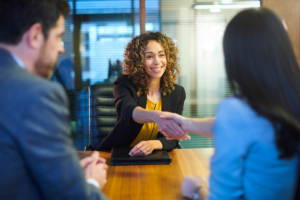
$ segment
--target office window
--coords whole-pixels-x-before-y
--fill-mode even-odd
[[[260,1],[226,0],[215,1],[209,0],[160,0],[161,10],[161,31],[174,39],[179,49],[180,67],[181,72],[178,82],[185,88],[187,96],[184,107],[183,115],[187,117],[199,118],[208,117],[213,117],[218,103],[226,96],[230,94],[229,86],[226,79],[222,46],[222,39],[227,24],[233,16],[243,9],[251,7],[260,7]],[[212,140],[191,133],[192,139],[187,141],[182,141],[181,145],[186,148],[212,147]]]
[[[56,69],[52,79],[62,85],[69,96],[70,108],[70,124],[72,128],[72,136],[76,150],[83,150],[89,141],[88,86],[95,84],[112,84],[116,78],[122,71],[124,49],[128,42],[135,36],[140,35],[139,14],[139,0],[78,0],[69,2],[73,12],[66,20],[65,27],[66,31],[63,37],[66,52],[59,56]],[[177,82],[184,87],[186,92],[186,98],[183,115],[187,117],[201,118],[206,117],[213,117],[217,105],[221,99],[230,94],[225,72],[222,45],[222,38],[226,25],[237,12],[250,7],[260,7],[260,1],[228,0],[221,0],[217,2],[210,0],[146,0],[146,31],[160,31],[173,39],[179,50],[179,68],[181,72]],[[186,148],[212,147],[212,140],[199,136],[191,134],[192,140],[180,142]],[[76,47],[81,58],[75,62]],[[78,45],[73,46],[78,41]]]
[[[66,31],[63,39],[66,52],[60,55],[52,79],[63,86],[69,97],[70,111],[70,124],[72,128],[72,136],[76,150],[83,150],[89,141],[88,86],[96,84],[112,84],[117,77],[122,71],[124,49],[129,41],[134,37],[140,34],[139,9],[139,0],[77,0],[68,2],[72,10],[70,15],[66,20],[65,27]],[[147,18],[146,31],[160,31],[160,21],[159,0],[150,0],[146,2]],[[80,32],[77,39],[80,43],[79,48],[80,55],[79,74],[78,67],[76,72],[75,62],[74,43],[76,31]],[[75,26],[79,27],[78,31]]]

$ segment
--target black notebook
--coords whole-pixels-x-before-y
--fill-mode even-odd
[[[167,164],[171,163],[172,160],[167,152],[168,151],[159,150],[155,150],[149,155],[141,157],[132,157],[128,154],[132,148],[130,147],[124,147],[120,148],[114,148],[112,149],[111,160],[111,165],[142,165],[161,164]]]

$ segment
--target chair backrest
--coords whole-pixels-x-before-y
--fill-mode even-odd
[[[91,149],[96,149],[106,136],[111,132],[114,127],[116,123],[116,111],[114,103],[113,90],[113,85],[94,85],[89,88],[89,138]]]
[[[299,200],[300,198],[300,162],[298,161],[299,162],[298,165],[297,180],[295,184],[296,184],[295,187],[294,197],[293,199],[295,200]],[[300,160],[300,152],[298,152],[298,160]]]

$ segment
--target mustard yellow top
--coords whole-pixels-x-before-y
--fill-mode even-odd
[[[143,141],[156,139],[157,137],[158,131],[158,127],[156,123],[145,123],[141,129],[139,133],[135,139],[130,146],[131,147],[133,147],[140,142]],[[152,102],[147,98],[146,110],[157,110],[161,111],[162,109],[162,100],[160,99],[156,104]]]

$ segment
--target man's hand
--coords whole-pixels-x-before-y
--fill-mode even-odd
[[[157,123],[158,127],[160,132],[166,136],[168,140],[169,138],[170,140],[174,139],[179,140],[183,140],[190,139],[190,135],[189,137],[186,132],[173,118],[173,115],[175,114],[168,112],[162,112],[158,111],[159,113],[159,118],[156,119],[155,123]]]
[[[197,199],[201,200],[205,198],[206,196],[206,189],[205,182],[202,177],[198,176],[186,176],[183,182],[182,181],[182,186],[181,191],[182,189],[182,195],[185,197],[191,198],[192,199],[197,187],[201,187],[201,190],[205,190],[205,191],[198,191],[199,198]]]
[[[166,131],[163,129],[159,128],[159,131],[166,136],[166,139],[173,140],[171,139],[181,140],[190,139],[190,137],[191,136],[187,135],[188,130],[187,128],[188,122],[187,118],[184,117],[174,113],[166,112],[162,112],[161,116],[159,117],[163,120],[170,120],[172,123],[177,125],[177,127],[180,127],[180,131]]]
[[[98,152],[95,152],[91,155],[93,156],[86,157],[80,160],[80,165],[83,169],[91,163],[96,159],[98,159],[97,163],[106,163],[106,160],[103,158],[99,157],[99,156]]]
[[[85,178],[87,179],[92,178],[90,179],[95,179],[99,184],[100,185],[100,189],[102,189],[104,185],[105,185],[107,181],[106,176],[106,171],[108,167],[105,163],[105,159],[99,157],[99,153],[98,152],[94,152],[91,156],[81,160],[80,163],[80,164],[83,168],[85,173]]]

